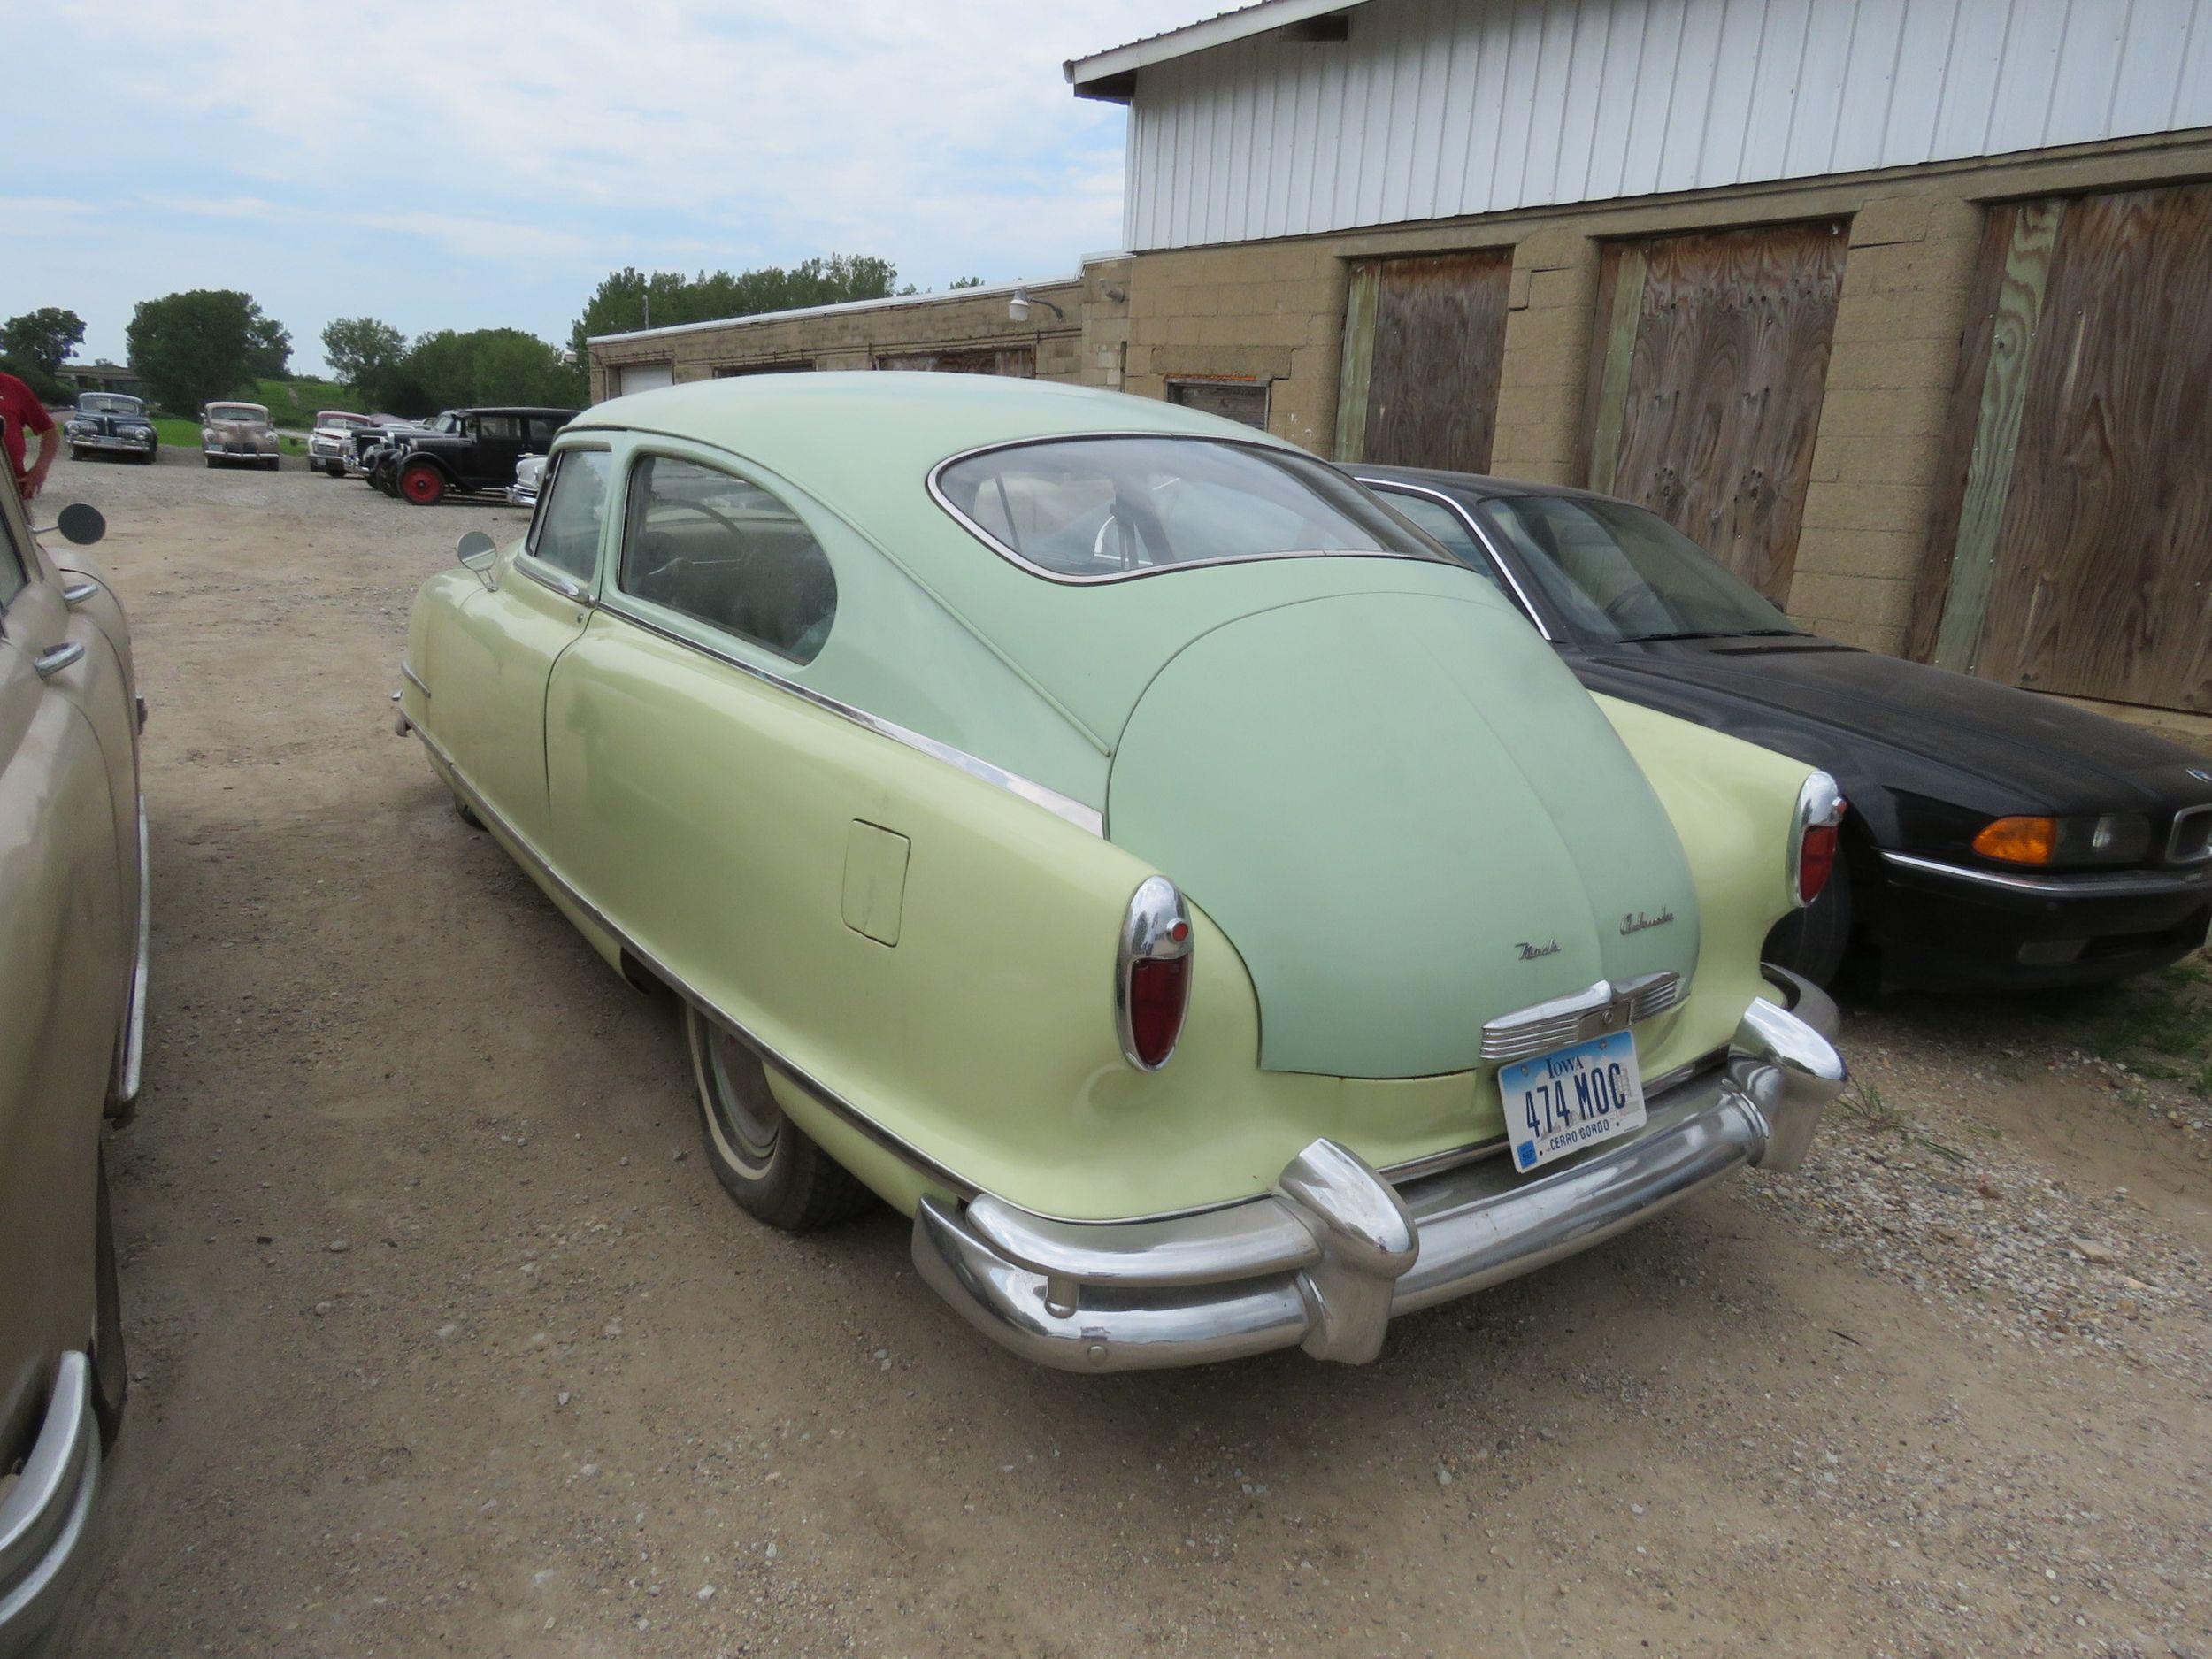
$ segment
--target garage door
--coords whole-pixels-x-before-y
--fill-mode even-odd
[[[1490,250],[1356,262],[1350,273],[1338,411],[1335,458],[1480,472],[1487,470],[1492,454],[1511,268],[1510,250]]]
[[[1603,254],[1587,424],[1589,488],[1634,501],[1658,512],[1777,603],[1787,603],[1847,251],[1842,220],[1654,238],[1609,244]]]
[[[2212,713],[2212,185],[2197,185],[2020,203],[1989,211],[1915,626],[1916,654],[1941,664],[2023,687],[2120,702]]]
[[[647,364],[627,364],[619,365],[618,373],[618,395],[625,395],[663,388],[673,384],[672,363],[662,362]]]

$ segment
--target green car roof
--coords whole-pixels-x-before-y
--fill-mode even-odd
[[[565,432],[601,429],[657,434],[724,449],[796,485],[860,532],[1042,694],[1102,755],[1110,755],[1144,687],[1185,644],[1225,622],[1275,605],[1343,594],[1381,591],[1445,594],[1507,609],[1487,580],[1457,563],[1362,556],[1269,559],[1161,571],[1140,579],[1086,585],[1055,581],[1018,566],[976,537],[932,496],[928,480],[938,465],[972,449],[1041,438],[1134,433],[1209,439],[1270,447],[1312,459],[1294,445],[1218,417],[1153,399],[1077,386],[995,376],[870,371],[752,375],[689,383],[610,400],[586,411]],[[986,758],[1020,772],[1029,756],[982,749]],[[880,707],[874,711],[931,731],[927,715]],[[1100,806],[1094,785],[1068,791]]]

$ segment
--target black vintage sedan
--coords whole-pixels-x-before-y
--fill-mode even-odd
[[[1826,983],[1855,951],[1889,983],[1938,989],[2068,985],[2112,979],[2173,962],[2204,944],[2212,918],[2212,761],[2165,740],[2049,697],[1854,648],[1793,627],[1783,613],[1653,512],[1588,492],[1449,472],[1359,465],[1350,470],[1448,549],[1491,577],[1544,633],[1588,688],[1699,722],[1823,768],[1838,779],[1849,803],[1841,861],[1819,902],[1783,924],[1768,947],[1773,959]]]

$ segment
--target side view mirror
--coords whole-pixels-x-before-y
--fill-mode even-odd
[[[480,530],[472,530],[464,534],[458,540],[457,556],[460,563],[473,572],[489,591],[491,585],[489,568],[497,546],[489,535]]]
[[[77,503],[63,508],[51,528],[58,530],[65,539],[75,545],[90,546],[104,539],[106,527],[104,517],[99,511],[88,503]]]

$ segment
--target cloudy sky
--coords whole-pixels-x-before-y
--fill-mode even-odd
[[[560,341],[602,274],[618,267],[735,270],[830,252],[879,254],[925,289],[971,274],[993,281],[1062,273],[1118,241],[1124,112],[1069,94],[1060,62],[1225,9],[1220,0],[1123,0],[1078,8],[1040,0],[746,0],[687,6],[655,0],[380,0],[367,5],[205,0],[150,8],[48,0],[8,7],[12,165],[0,182],[0,316],[58,303],[88,320],[83,357],[120,359],[134,302],[199,286],[246,289],[292,332],[296,370],[319,368],[319,331],[334,316],[375,314],[406,332],[510,325]]]

